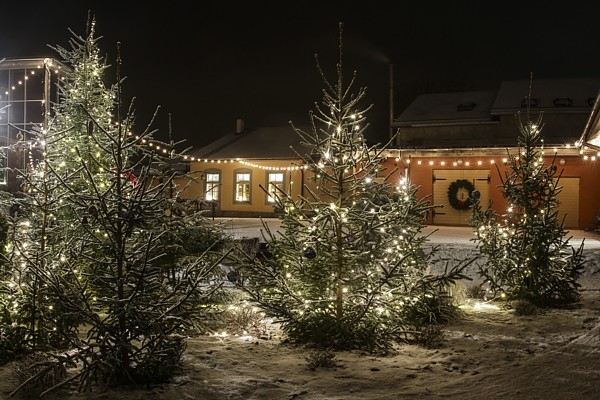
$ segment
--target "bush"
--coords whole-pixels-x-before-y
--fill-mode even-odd
[[[336,365],[335,356],[337,355],[331,349],[327,348],[319,348],[312,351],[305,359],[307,362],[308,366],[311,370],[315,370],[318,368],[334,368]]]

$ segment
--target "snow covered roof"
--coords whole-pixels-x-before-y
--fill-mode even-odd
[[[502,81],[491,109],[491,114],[514,114],[516,110],[526,108],[528,91],[531,84],[531,108],[546,113],[552,113],[556,112],[563,113],[568,112],[583,113],[589,113],[600,88],[600,79],[558,79],[548,80],[518,81]]]
[[[600,150],[600,91],[597,97],[584,130],[580,139],[580,143],[586,145],[590,146],[596,149],[596,150]]]
[[[562,145],[580,140],[600,88],[600,79],[556,79],[532,81],[503,81],[497,90],[426,94],[418,96],[392,123],[392,128],[400,134],[390,148],[405,149],[502,148],[515,146],[519,134],[516,115],[527,111],[527,97],[531,88],[530,110],[535,118],[543,111],[543,134],[546,145]],[[298,158],[293,148],[302,154],[304,150],[299,137],[290,124],[275,126],[266,126],[251,130],[239,129],[201,148],[191,151],[189,155],[198,159],[283,159]],[[600,106],[596,105],[596,116],[594,128],[590,126],[589,141],[593,133],[600,147],[600,118],[598,110]],[[309,131],[309,127],[301,127],[304,131]]]
[[[448,123],[452,121],[460,120],[465,122],[486,121],[491,119],[491,108],[496,92],[494,91],[479,91],[477,92],[465,92],[447,93],[427,94],[419,95],[402,113],[398,118],[394,120],[393,126],[396,127],[408,126],[418,124],[427,124],[427,125]]]
[[[600,87],[600,79],[556,79],[533,81],[503,81],[497,91],[487,91],[427,94],[418,96],[392,123],[392,128],[398,129],[397,147],[403,149],[479,148],[490,147],[514,147],[519,133],[517,115],[526,113],[529,109],[532,119],[537,119],[541,112],[544,125],[542,133],[546,145],[555,145],[574,144],[581,136]],[[527,100],[531,88],[530,101]]]
[[[249,159],[283,159],[298,158],[292,147],[300,152],[303,148],[298,135],[294,130],[290,124],[283,126],[274,126],[262,127],[252,130],[244,130],[240,132],[233,132],[199,149],[192,151],[189,155],[198,159],[234,159],[238,158]]]

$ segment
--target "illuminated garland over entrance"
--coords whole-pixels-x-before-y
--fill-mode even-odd
[[[475,189],[474,185],[469,181],[465,179],[459,179],[449,185],[448,191],[448,198],[450,205],[454,208],[458,210],[466,210],[470,208],[471,202],[471,195]],[[458,193],[461,188],[466,190],[468,194],[466,199],[462,200],[457,197]]]

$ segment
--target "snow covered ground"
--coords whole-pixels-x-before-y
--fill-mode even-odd
[[[442,269],[446,260],[463,260],[478,256],[476,248],[475,236],[471,227],[436,226],[428,225],[422,230],[423,235],[428,235],[428,245],[437,247],[437,256],[442,261],[433,267],[434,272],[437,266]],[[580,283],[583,289],[600,286],[600,234],[592,231],[576,230],[570,230],[565,239],[569,238],[569,244],[575,248],[579,248],[583,243],[586,260],[585,269],[581,277]],[[263,219],[253,218],[215,218],[214,222],[222,225],[226,233],[235,238],[244,238],[261,237],[262,223],[266,223],[272,232],[276,232],[280,226],[280,220],[276,218],[267,218]],[[467,276],[474,280],[474,283],[478,281],[477,266],[475,263],[465,270]]]
[[[579,245],[584,238],[586,254],[591,261],[587,267],[581,302],[565,309],[542,310],[537,315],[517,316],[499,303],[465,299],[463,318],[443,328],[444,340],[436,348],[426,348],[415,345],[399,345],[389,354],[369,354],[359,351],[337,352],[331,368],[310,368],[308,360],[315,350],[289,345],[284,339],[276,324],[266,321],[264,333],[251,335],[220,334],[189,338],[183,360],[183,371],[171,383],[129,387],[110,388],[103,392],[100,388],[91,393],[80,393],[71,387],[43,398],[48,400],[69,399],[104,400],[112,399],[127,400],[157,399],[164,400],[198,399],[209,400],[422,400],[548,400],[561,399],[596,400],[600,395],[600,280],[597,273],[600,248],[598,237],[593,233],[576,231],[571,245]],[[474,251],[468,228],[441,228],[432,236],[450,256],[456,257],[458,249],[464,252]],[[0,368],[0,399],[8,399],[15,386],[15,365],[9,364]],[[258,227],[257,220],[230,221],[230,232],[238,237],[255,237]],[[32,399],[37,397],[24,396],[12,399]]]

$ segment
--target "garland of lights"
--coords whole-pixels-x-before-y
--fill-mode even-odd
[[[459,179],[449,185],[448,191],[448,198],[450,205],[454,208],[458,210],[466,210],[470,208],[471,202],[471,195],[475,189],[474,185],[469,181],[465,179]],[[468,196],[466,200],[460,200],[457,196],[458,192],[461,188],[467,190]]]

